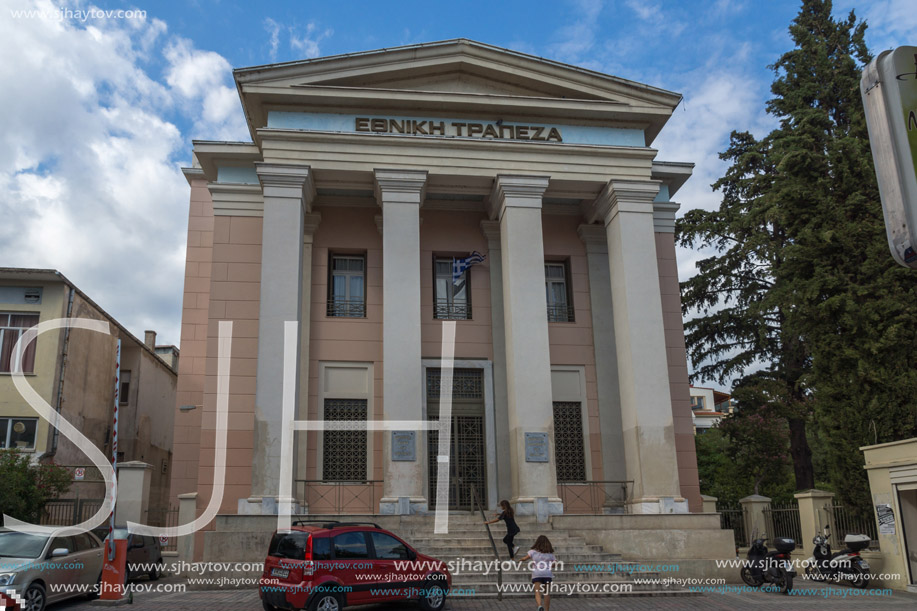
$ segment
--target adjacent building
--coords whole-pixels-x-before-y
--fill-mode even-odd
[[[734,413],[734,404],[730,394],[710,388],[692,386],[690,388],[691,408],[695,434],[701,434],[716,426],[724,416]]]
[[[57,270],[0,268],[0,448],[13,448],[31,455],[34,461],[51,460],[74,471],[75,482],[66,496],[87,499],[104,497],[105,489],[98,471],[74,444],[35,412],[14,386],[10,373],[21,363],[26,379],[39,396],[109,457],[111,453],[115,385],[116,341],[121,340],[118,456],[120,461],[141,461],[152,465],[150,503],[151,509],[167,508],[172,458],[173,421],[177,379],[177,373],[149,346],[135,337]],[[26,330],[42,322],[69,317],[108,322],[109,335],[82,329],[58,329],[42,333],[31,343],[17,351],[16,343]]]
[[[235,70],[251,142],[195,141],[192,166],[184,169],[191,191],[172,482],[172,496],[196,494],[197,515],[210,503],[216,469],[220,322],[233,322],[227,392],[228,424],[223,514],[271,514],[290,502],[295,512],[404,514],[429,512],[437,504],[438,464],[449,464],[449,509],[471,509],[470,485],[489,508],[508,498],[522,515],[596,512],[673,513],[701,510],[673,231],[677,192],[691,174],[692,163],[658,161],[651,145],[680,101],[680,95],[639,83],[463,39]],[[441,417],[443,324],[456,323],[449,456],[439,453],[437,434],[402,424],[376,430],[297,430],[283,415],[285,400],[296,420],[416,423]],[[282,454],[285,434],[293,438],[291,453]]]

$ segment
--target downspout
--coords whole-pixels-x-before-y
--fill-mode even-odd
[[[62,410],[65,372],[68,360],[69,340],[71,327],[68,325],[65,330],[61,356],[61,366],[58,386],[56,411],[59,417]],[[58,447],[59,435],[59,428],[53,427],[52,441],[50,452],[47,453],[48,456],[54,456]],[[75,292],[73,287],[70,287],[66,318],[71,318]]]

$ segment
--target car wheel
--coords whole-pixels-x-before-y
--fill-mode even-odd
[[[344,606],[341,600],[336,594],[327,592],[318,592],[315,596],[314,600],[309,607],[309,611],[340,611]]]
[[[23,597],[24,602],[22,611],[44,611],[46,604],[46,596],[45,589],[41,584],[33,583],[27,588]]]
[[[162,569],[163,563],[162,559],[160,558],[148,574],[150,580],[155,581],[160,578]]]
[[[436,579],[425,582],[423,592],[419,601],[420,608],[424,611],[440,611],[444,608],[447,594],[446,589],[446,584],[441,580]]]

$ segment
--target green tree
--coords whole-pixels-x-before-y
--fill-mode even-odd
[[[43,508],[47,502],[58,497],[70,488],[72,477],[68,470],[55,464],[32,464],[29,455],[12,449],[0,449],[0,513],[28,522],[39,523]]]

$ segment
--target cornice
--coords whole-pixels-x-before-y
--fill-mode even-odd
[[[260,185],[236,183],[221,183],[211,182],[206,186],[212,197],[214,216],[263,216],[263,194]]]
[[[499,248],[501,238],[500,225],[499,221],[487,220],[482,220],[480,223],[481,230],[491,249]]]

